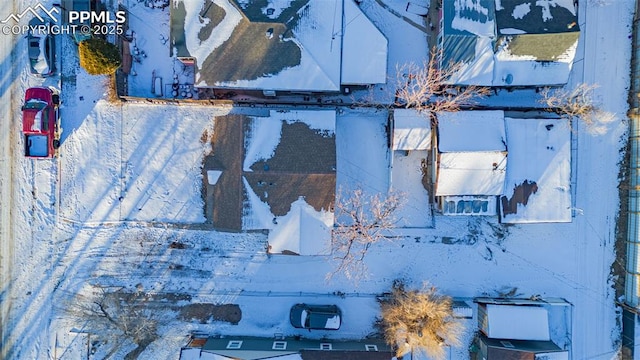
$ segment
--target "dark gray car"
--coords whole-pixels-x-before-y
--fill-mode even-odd
[[[48,33],[48,25],[35,18],[30,21],[31,28],[30,29],[27,36],[28,44],[28,53],[31,73],[38,76],[45,77],[53,75],[55,70],[54,59],[54,54],[55,52],[53,36]]]
[[[293,327],[299,328],[321,330],[336,330],[340,328],[341,322],[341,310],[335,305],[319,305],[297,304],[291,308],[290,315],[290,321]]]

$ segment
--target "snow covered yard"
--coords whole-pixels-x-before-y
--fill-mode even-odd
[[[445,294],[465,298],[511,293],[520,297],[563,297],[573,305],[568,325],[573,336],[561,345],[571,346],[573,359],[613,359],[619,347],[620,331],[610,266],[615,259],[614,246],[616,216],[619,204],[616,194],[619,154],[626,131],[625,120],[608,124],[606,133],[595,137],[581,125],[576,126],[577,146],[572,161],[576,162],[575,216],[570,223],[503,225],[494,217],[435,217],[432,228],[393,229],[392,241],[373,244],[365,261],[371,273],[356,284],[339,277],[328,282],[324,277],[333,268],[326,256],[266,255],[267,233],[225,233],[196,229],[204,222],[201,161],[211,149],[203,134],[213,132],[215,117],[235,113],[257,117],[266,115],[264,110],[126,103],[118,106],[100,100],[103,91],[94,79],[78,70],[75,88],[63,94],[63,126],[67,127],[59,161],[17,161],[15,259],[14,285],[6,291],[12,300],[10,324],[14,358],[84,358],[91,324],[69,314],[66,304],[84,301],[99,287],[156,294],[175,299],[149,303],[159,320],[158,337],[138,358],[143,359],[175,359],[189,331],[273,337],[274,333],[335,338],[359,338],[373,332],[373,321],[380,311],[374,296],[389,290],[393,279],[404,279],[408,285],[419,287],[426,280]],[[336,114],[335,127],[337,189],[361,188],[370,193],[384,193],[395,185],[409,194],[409,207],[401,216],[415,216],[424,210],[426,193],[417,180],[418,152],[401,159],[389,149],[386,110],[364,109],[342,109]],[[584,54],[572,75],[572,82],[599,83],[598,95],[605,109],[624,119],[629,53],[628,35],[632,0],[611,2],[582,1],[580,13],[582,32],[578,54]],[[379,2],[365,1],[361,8],[375,19],[390,41],[390,52],[396,61],[421,58],[425,54],[421,32],[394,16],[386,16]],[[290,327],[287,317],[290,306],[299,302],[338,304],[344,312],[344,326],[337,332],[307,332]],[[239,304],[243,317],[237,325],[221,322],[182,321],[176,316],[181,306],[194,303]],[[477,328],[477,318],[466,320],[463,346],[452,350],[452,359],[468,359],[467,346]],[[94,332],[96,352],[91,358],[103,358],[115,344]],[[525,103],[534,102],[534,92],[521,92],[508,98]],[[133,86],[145,95],[151,81],[140,76]],[[128,340],[112,357],[121,358],[136,346]],[[389,168],[393,156],[395,170],[413,174],[405,178],[394,177]],[[274,144],[256,147],[256,153],[271,153]],[[403,10],[401,2],[386,1],[397,11]],[[562,325],[552,324],[554,332],[562,333]],[[19,142],[12,150],[19,155]],[[57,170],[61,176],[56,189]],[[429,217],[422,225],[432,225]]]
[[[212,131],[214,113],[222,115],[226,110],[213,111],[206,107],[177,107],[173,105],[157,106],[126,104],[121,107],[99,102],[65,143],[66,156],[62,157],[62,193],[61,216],[73,222],[147,221],[180,222],[204,222],[203,201],[199,190],[202,182],[201,165],[208,143],[201,140],[206,131]]]

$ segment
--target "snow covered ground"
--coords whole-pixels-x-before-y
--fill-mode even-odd
[[[372,245],[366,260],[370,275],[356,284],[339,277],[325,280],[333,265],[325,256],[266,255],[267,233],[219,233],[203,226],[201,160],[210,148],[201,136],[212,129],[215,115],[256,110],[141,103],[112,104],[103,100],[102,78],[87,76],[73,60],[76,51],[68,38],[59,44],[63,63],[62,124],[66,131],[58,160],[24,160],[21,139],[16,135],[8,137],[10,159],[3,150],[3,164],[12,161],[13,173],[1,172],[3,194],[10,190],[12,198],[2,197],[2,209],[12,202],[11,213],[2,216],[3,235],[6,228],[6,216],[11,215],[13,247],[1,249],[3,257],[11,256],[10,285],[2,282],[3,351],[12,359],[76,359],[86,356],[88,336],[96,343],[93,358],[102,358],[115,348],[114,358],[121,358],[136,346],[130,342],[115,344],[96,333],[91,324],[74,317],[67,310],[90,297],[100,287],[161,295],[178,294],[179,300],[151,302],[160,335],[138,358],[143,359],[176,359],[190,331],[272,337],[275,333],[334,338],[359,338],[371,333],[379,309],[374,296],[389,290],[393,279],[402,279],[415,288],[427,281],[443,293],[457,297],[494,296],[512,289],[517,296],[563,297],[572,303],[572,338],[567,340],[573,359],[614,359],[620,346],[619,312],[615,305],[611,267],[613,260],[618,197],[616,192],[618,167],[627,126],[625,118],[630,54],[629,27],[633,10],[633,0],[603,2],[581,1],[580,25],[583,30],[571,81],[600,84],[596,94],[604,109],[618,115],[602,135],[592,135],[580,124],[575,129],[578,140],[573,159],[576,163],[575,216],[570,223],[501,225],[494,217],[443,217],[427,218],[420,226],[394,229],[392,241]],[[396,181],[389,170],[392,155],[386,135],[387,110],[365,109],[340,109],[336,116],[337,186],[344,191],[358,187],[373,193],[386,192]],[[389,39],[389,66],[425,56],[424,35],[374,1],[364,1],[362,7]],[[287,316],[290,306],[299,302],[338,304],[344,312],[343,327],[337,332],[307,332],[290,327]],[[178,320],[176,309],[188,303],[239,304],[243,319],[237,324]],[[19,107],[24,89],[43,82],[26,75],[26,44],[17,38],[15,64],[24,69],[15,85],[19,89],[12,97],[14,135],[19,124]],[[425,193],[413,176],[398,183],[412,194],[406,216],[422,212]],[[468,319],[463,346],[452,350],[451,359],[468,359],[467,347],[478,322]],[[534,102],[535,92],[521,92],[496,101]],[[133,87],[145,94],[151,82],[141,78]],[[416,171],[394,157],[394,170]],[[402,11],[401,2],[388,0],[389,7]],[[10,56],[10,47],[3,45],[4,56]],[[44,84],[57,85],[55,79],[47,79]]]

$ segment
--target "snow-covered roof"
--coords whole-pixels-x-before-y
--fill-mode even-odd
[[[386,82],[387,60],[387,56],[388,42],[386,38],[367,17],[356,4],[354,0],[344,0],[344,16],[342,54],[342,84],[373,84]]]
[[[300,255],[327,255],[330,249],[331,235],[331,230],[334,218],[333,213],[326,211],[317,211],[301,197],[291,205],[291,211],[284,216],[277,218],[276,223],[272,230],[269,232],[268,241],[271,253],[281,253],[284,251],[290,251]]]
[[[565,84],[568,80],[572,66],[572,62],[564,62],[560,61],[554,62],[539,62],[532,60],[503,61],[499,60],[494,62],[494,69],[492,83],[493,86],[525,86],[533,84],[535,79],[536,84],[553,85],[560,85]],[[486,86],[486,84],[477,84],[482,85]]]
[[[500,110],[492,111],[474,111],[442,112],[437,114],[439,134],[438,148],[440,152],[492,151],[506,151],[506,141],[504,119],[504,112]]]
[[[575,8],[572,0],[546,1],[539,1],[534,4],[527,0],[500,1],[486,0],[471,3],[465,1],[458,0],[443,2],[443,23],[441,47],[443,52],[443,66],[447,67],[456,64],[456,71],[448,82],[454,84],[493,86],[516,86],[561,85],[567,82],[576,50],[579,33]]]
[[[571,134],[568,121],[563,119],[525,119],[505,118],[509,150],[508,157],[508,164],[504,186],[504,195],[501,201],[502,222],[509,223],[538,222],[571,222],[571,194],[570,190],[571,148],[570,142]],[[523,192],[523,187],[529,190]]]
[[[503,190],[505,177],[505,169],[507,162],[507,156],[505,152],[495,151],[490,152],[455,152],[441,153],[439,157],[438,173],[436,191],[436,196],[459,195],[501,195]]]
[[[341,84],[363,84],[384,83],[386,79],[387,51],[387,40],[351,0],[296,1],[270,2],[264,8],[260,2],[213,0],[211,5],[205,5],[205,0],[177,0],[172,7],[172,36],[178,56],[189,56],[197,58],[196,86],[299,91],[339,91]],[[218,23],[212,23],[210,19],[218,19]],[[200,21],[204,16],[208,21]]]
[[[494,57],[492,39],[485,37],[473,37],[472,46],[465,49],[474,54],[464,58],[451,57],[451,51],[446,46],[443,52],[449,55],[445,56],[446,61],[452,61],[460,64],[456,72],[454,72],[448,81],[451,83],[466,85],[491,86],[494,75]],[[445,44],[450,44],[450,48],[466,48],[460,45],[460,41],[449,41],[445,40]]]
[[[496,27],[498,34],[519,34],[523,33],[530,34],[564,33],[573,31],[577,31],[575,0],[557,0],[537,1],[533,3],[529,0],[512,0],[508,1],[497,1],[495,9]]]
[[[310,129],[317,130],[327,135],[334,134],[335,128],[336,114],[334,110],[289,110],[285,111],[269,110],[269,117],[255,117],[251,125],[251,131],[244,154],[243,171],[252,171],[250,167],[259,160],[266,160],[271,158],[281,139],[282,126],[285,122],[289,124],[297,122],[302,122],[308,125]]]
[[[493,36],[495,32],[495,25],[494,21],[495,15],[495,0],[481,0],[473,2],[463,0],[445,1],[443,7],[443,17],[444,21],[443,26],[443,30],[446,35],[473,35],[487,37]]]
[[[319,254],[327,248],[324,242],[328,237],[321,224],[331,227],[333,223],[332,213],[325,213],[335,198],[335,173],[336,163],[335,132],[336,110],[270,110],[268,116],[254,116],[248,122],[248,129],[244,134],[244,153],[242,182],[245,196],[242,213],[242,230],[273,229],[277,233],[272,237],[278,252],[285,250],[308,254]],[[311,235],[301,230],[306,224],[314,228],[315,233]],[[293,205],[300,201],[300,209]],[[295,146],[296,151],[286,150]],[[298,200],[301,195],[304,200]]]
[[[550,335],[548,313],[545,308],[533,306],[522,306],[486,304],[486,318],[482,325],[484,331],[489,338],[502,339],[525,340],[535,340],[546,341],[550,340]]]
[[[413,109],[395,109],[393,114],[394,118],[393,139],[393,150],[427,150],[431,148],[431,129],[430,120],[424,115]]]

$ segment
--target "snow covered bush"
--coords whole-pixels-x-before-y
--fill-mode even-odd
[[[380,300],[382,316],[378,324],[382,331],[386,342],[396,349],[396,356],[400,357],[409,352],[422,351],[428,358],[439,359],[445,359],[445,346],[460,346],[463,327],[453,316],[452,301],[450,297],[438,294],[435,287],[425,287],[421,290],[409,290],[405,289],[404,283],[396,280],[393,285],[391,295]]]
[[[121,66],[121,56],[117,47],[103,39],[97,38],[90,38],[79,43],[79,52],[80,64],[88,73],[92,75],[113,74]]]

